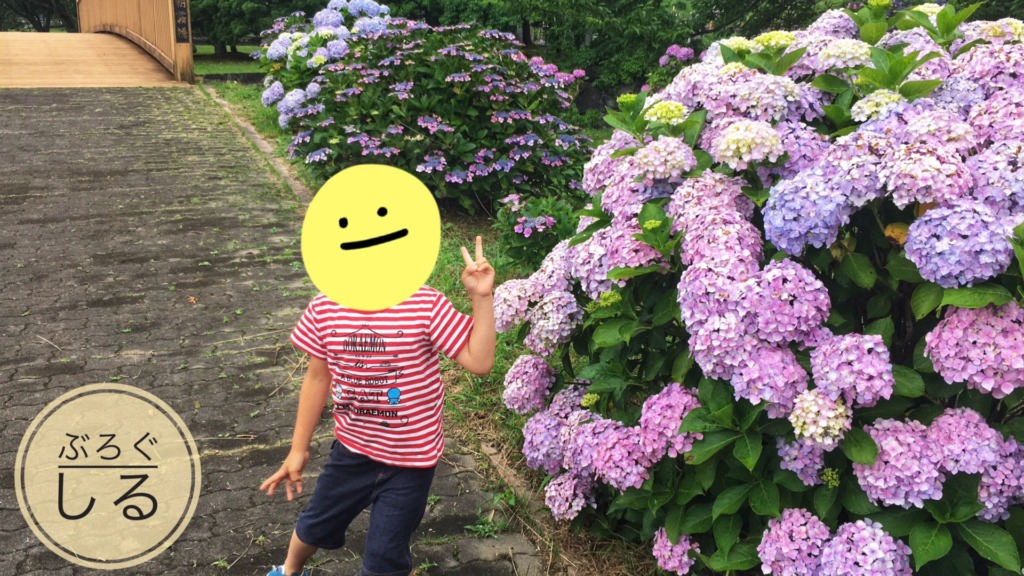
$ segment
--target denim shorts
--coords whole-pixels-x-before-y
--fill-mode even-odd
[[[386,465],[351,451],[336,440],[332,447],[329,459],[320,475],[308,506],[299,516],[296,525],[296,535],[302,542],[318,548],[337,549],[345,544],[345,532],[350,524],[363,510],[372,505],[362,568],[362,576],[407,576],[412,569],[411,537],[423,518],[435,468],[405,468]]]

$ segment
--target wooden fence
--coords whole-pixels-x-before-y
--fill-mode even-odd
[[[80,32],[112,32],[128,39],[149,53],[174,75],[177,81],[194,82],[189,5],[188,0],[77,0]]]

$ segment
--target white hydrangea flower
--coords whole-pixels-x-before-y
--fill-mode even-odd
[[[885,116],[898,104],[906,101],[904,97],[898,93],[887,89],[881,89],[870,94],[856,103],[851,108],[851,116],[855,121],[862,122],[879,119]]]
[[[797,438],[808,438],[827,450],[835,448],[844,435],[852,427],[852,415],[842,399],[832,400],[819,390],[805,390],[796,398],[794,408],[789,416],[789,420],[793,426]]]
[[[871,45],[856,39],[836,39],[825,46],[817,56],[819,67],[824,69],[847,68],[853,68],[871,64]]]

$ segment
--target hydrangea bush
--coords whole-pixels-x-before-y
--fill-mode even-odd
[[[650,542],[659,566],[668,572],[791,575],[1020,574],[1024,528],[1024,310],[1019,306],[1024,268],[1024,23],[1009,18],[994,22],[966,21],[974,10],[926,4],[895,12],[886,0],[873,0],[857,12],[830,10],[805,30],[773,32],[754,39],[735,37],[716,42],[656,93],[623,96],[605,119],[616,129],[585,166],[582,183],[592,203],[581,213],[575,237],[556,245],[533,275],[500,285],[494,299],[499,331],[517,331],[531,352],[509,375],[506,397],[511,409],[532,414],[524,429],[524,461],[549,476],[544,496],[554,518],[584,524],[597,533]]]
[[[587,139],[563,119],[583,72],[564,73],[539,58],[527,58],[513,35],[461,25],[440,27],[391,17],[387,8],[371,0],[334,0],[310,19],[300,12],[278,20],[264,35],[264,43],[257,55],[267,74],[263,103],[278,109],[280,126],[294,134],[289,150],[293,158],[301,159],[321,181],[350,165],[371,162],[397,166],[417,175],[439,198],[453,197],[466,207],[482,206],[488,210],[509,194],[538,197],[572,195],[579,187],[580,168],[590,151]]]

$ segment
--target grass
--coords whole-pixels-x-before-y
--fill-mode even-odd
[[[442,358],[442,370],[447,392],[445,416],[450,432],[474,444],[483,441],[499,446],[510,462],[535,491],[540,491],[545,475],[526,468],[519,449],[522,445],[522,430],[527,418],[505,409],[502,399],[504,375],[518,356],[526,351],[514,334],[498,334],[495,367],[489,375],[482,377],[466,373],[452,360]],[[472,252],[476,235],[482,236],[484,253],[492,263],[508,263],[507,250],[500,240],[500,235],[486,216],[474,216],[441,206],[441,218],[443,223],[440,254],[428,284],[445,294],[459,310],[471,314],[471,304],[460,279],[464,263],[460,250],[463,245]],[[649,548],[620,541],[600,541],[572,531],[567,525],[556,525],[547,530],[553,541],[548,543],[554,554],[573,567],[578,574],[599,574],[610,576],[653,576],[656,572]],[[262,87],[231,82],[208,82],[210,86],[250,123],[263,138],[278,143],[277,152],[284,159],[289,138],[278,128],[276,110],[263,107],[260,101]],[[480,537],[487,537],[505,529],[505,521],[480,515],[477,523],[466,528]],[[517,517],[527,513],[510,491],[499,489],[499,498]],[[498,264],[495,286],[514,276],[509,266]],[[606,138],[610,130],[591,129],[586,131],[598,144]],[[301,176],[313,191],[318,187],[299,171]],[[419,543],[426,545],[440,544],[428,539]],[[537,518],[525,518],[525,522],[537,522]],[[421,566],[421,574],[430,569]]]
[[[195,74],[200,76],[220,74],[260,73],[259,63],[248,55],[260,47],[257,46],[238,46],[238,52],[219,56],[214,55],[213,45],[198,44],[194,56]]]

